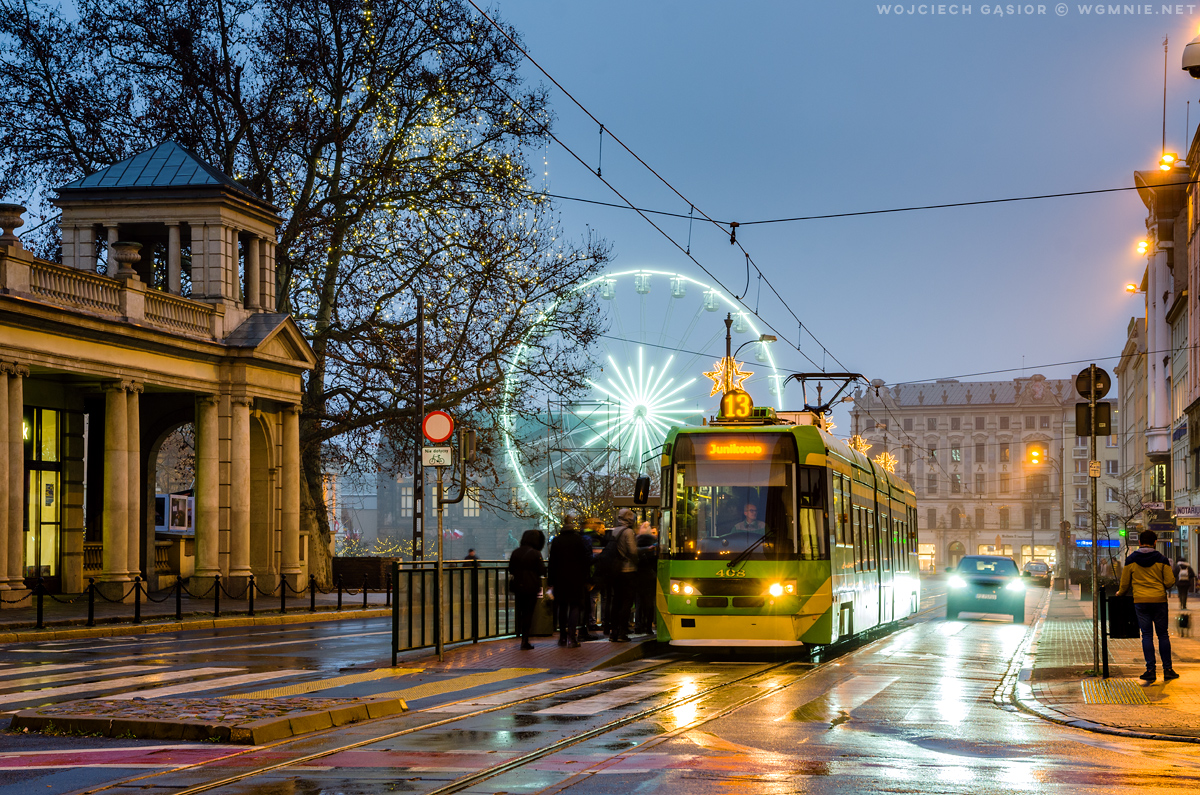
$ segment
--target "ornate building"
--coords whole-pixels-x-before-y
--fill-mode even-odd
[[[111,595],[125,594],[136,576],[155,588],[182,576],[223,577],[232,593],[239,593],[251,574],[272,588],[283,574],[298,586],[306,575],[304,540],[299,533],[299,406],[302,375],[315,361],[291,316],[274,312],[277,210],[176,144],[167,143],[59,188],[62,264],[34,258],[15,235],[24,208],[5,204],[0,212],[0,546],[0,591],[9,601],[41,579],[48,591],[80,592],[93,577]],[[195,429],[194,536],[161,537],[155,530],[155,471],[159,448],[171,432],[190,423]]]
[[[1072,381],[1033,376],[1004,381],[968,382],[949,380],[888,387],[881,382],[855,393],[851,415],[852,431],[871,444],[870,457],[888,451],[898,459],[897,471],[912,485],[918,497],[919,551],[923,570],[952,566],[965,554],[1010,554],[1020,565],[1032,559],[1056,561],[1060,524],[1065,518],[1080,537],[1090,530],[1090,481],[1088,473],[1088,438],[1075,436],[1075,403],[1079,400]],[[1097,451],[1103,474],[1098,485],[1098,511],[1101,523],[1112,525],[1119,496],[1119,452],[1114,437],[1098,438]]]

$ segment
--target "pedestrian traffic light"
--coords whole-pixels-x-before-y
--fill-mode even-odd
[[[1041,443],[1031,443],[1027,445],[1027,461],[1030,466],[1040,466],[1045,463],[1048,459],[1046,446]]]
[[[1127,530],[1124,528],[1119,528],[1118,533],[1119,537],[1124,538],[1128,537],[1127,536]]]

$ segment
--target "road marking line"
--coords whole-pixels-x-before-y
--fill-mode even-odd
[[[228,699],[260,699],[298,695],[321,690],[325,690],[352,684],[386,678],[418,673],[424,670],[423,668],[383,668],[368,672],[299,683],[255,692],[235,694],[221,697]]]
[[[390,634],[390,630],[324,636],[316,638],[305,638],[269,643],[246,644],[234,646],[221,646],[197,649],[184,649],[155,652],[156,656],[177,656],[181,654],[200,654],[233,650],[265,648],[302,643],[314,644],[328,640],[340,640],[351,638],[384,635]],[[59,649],[51,650],[57,653],[93,651],[110,651],[116,647],[106,647],[102,646],[77,649]],[[120,657],[110,661],[124,661],[144,658],[145,653],[134,656]],[[17,649],[11,651],[20,652],[51,651],[49,650]],[[211,642],[214,638],[203,638]]]
[[[101,677],[119,674],[125,674],[137,671],[152,671],[170,667],[165,665],[135,665],[112,668],[97,667],[93,664],[86,670],[42,676],[34,676],[16,680],[6,681],[0,681],[0,690],[7,690],[15,688],[23,688],[25,693],[33,686],[80,679],[90,677]]]
[[[3,670],[0,670],[0,678],[15,676],[28,675],[35,672],[74,669],[83,667],[94,666],[96,662],[84,662],[80,663],[57,664],[41,665],[36,663],[9,667],[5,666]],[[4,683],[0,681],[0,687],[4,687]]]
[[[504,668],[496,671],[473,674],[425,683],[407,689],[372,695],[372,698],[398,698],[407,701],[468,689],[476,686],[534,674],[546,673],[550,669],[538,668]],[[505,701],[512,700],[512,692],[504,693]]]
[[[0,695],[0,704],[39,701],[46,699],[55,699],[61,696],[90,692],[96,692],[144,684],[168,682],[191,677],[240,671],[245,668],[199,668],[182,671],[173,671],[143,676],[118,678],[69,686],[4,694]]]
[[[273,671],[253,673],[236,676],[224,677],[141,691],[134,691],[103,697],[97,700],[125,700],[157,698],[187,693],[217,689],[247,684],[292,676],[315,673],[310,669],[285,669]]]

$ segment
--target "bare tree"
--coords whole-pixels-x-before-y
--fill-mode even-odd
[[[569,396],[577,392],[592,364],[582,353],[600,331],[592,300],[569,290],[599,270],[609,256],[605,243],[588,237],[569,244],[547,197],[531,190],[527,155],[545,143],[551,118],[544,90],[522,83],[519,50],[460,0],[224,0],[162,4],[148,0],[78,0],[66,7],[44,0],[0,0],[0,193],[26,197],[34,214],[50,217],[46,191],[166,139],[179,141],[283,211],[277,254],[279,311],[292,311],[316,353],[317,367],[305,378],[302,421],[302,522],[316,540],[311,568],[321,581],[329,580],[329,531],[322,479],[327,464],[369,470],[378,466],[378,447],[409,449],[419,440],[413,386],[418,368],[426,370],[427,408],[443,407],[490,420],[481,449],[495,449],[507,369],[516,363],[523,376],[507,387]],[[419,299],[429,316],[425,361],[415,360],[413,319]],[[495,461],[485,455],[480,465],[495,483]],[[511,402],[518,413],[540,401],[520,398]],[[53,254],[52,232],[47,228],[40,250]]]

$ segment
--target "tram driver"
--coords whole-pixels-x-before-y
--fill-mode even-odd
[[[738,523],[733,526],[732,532],[737,533],[748,533],[757,536],[763,535],[766,531],[766,527],[765,523],[757,519],[757,506],[752,502],[747,502],[743,508],[744,521]]]

